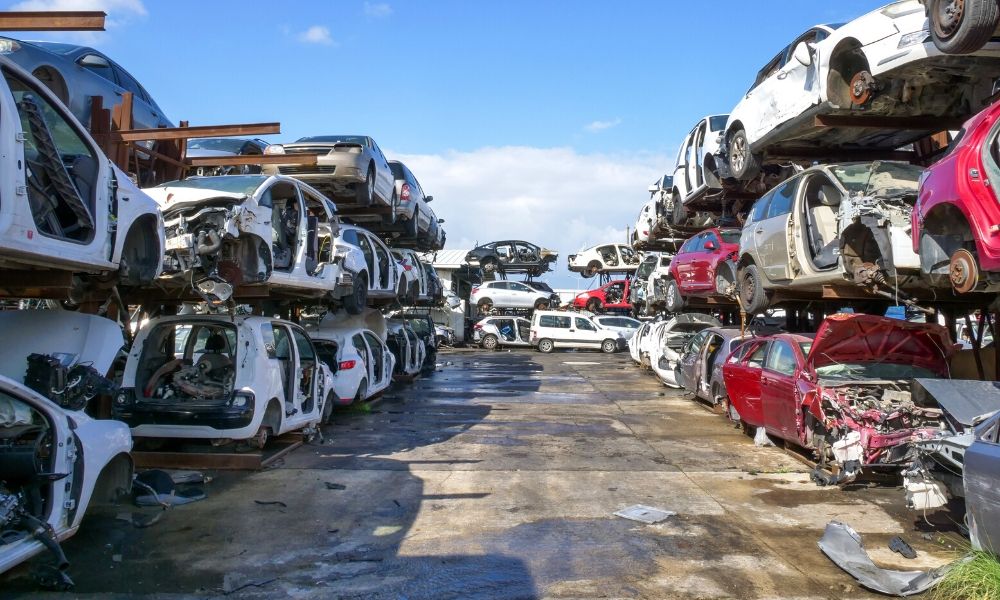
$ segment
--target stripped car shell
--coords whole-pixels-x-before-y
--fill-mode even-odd
[[[833,463],[839,466],[839,475],[829,479],[819,469],[815,473],[819,484],[842,483],[852,480],[863,467],[898,467],[909,463],[913,456],[913,442],[933,437],[941,428],[942,410],[937,406],[921,406],[914,401],[912,391],[914,377],[949,377],[948,358],[953,351],[946,328],[938,325],[909,322],[865,314],[835,314],[821,324],[815,337],[781,334],[749,341],[746,350],[729,358],[722,369],[730,404],[728,413],[748,426],[763,427],[768,433],[817,452],[821,468]]]
[[[205,300],[215,304],[228,300],[238,286],[264,284],[295,291],[297,296],[304,296],[331,303],[355,295],[356,275],[364,269],[365,261],[360,249],[337,238],[340,226],[333,204],[318,192],[300,181],[284,176],[245,175],[196,178],[167,183],[147,190],[158,202],[164,214],[167,239],[163,281],[169,284],[193,287]]]
[[[320,348],[320,358],[333,363],[333,354],[324,350],[333,350],[339,365],[333,382],[334,402],[342,406],[367,400],[381,393],[390,385],[395,367],[395,358],[385,342],[388,331],[385,317],[378,310],[370,309],[358,315],[350,315],[344,312],[327,313],[316,327],[310,328],[310,334]]]

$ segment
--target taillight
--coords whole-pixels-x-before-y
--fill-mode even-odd
[[[352,369],[356,366],[356,360],[347,360],[339,362],[339,369],[343,370],[347,370]]]
[[[479,289],[478,287],[473,287],[471,293],[474,294],[478,293]]]
[[[400,198],[401,202],[409,202],[411,198],[410,187],[408,183],[402,184]]]
[[[482,325],[477,323],[477,324],[474,325],[474,330],[481,330],[483,329]]]
[[[409,271],[413,269],[412,268],[410,265],[406,264],[403,265],[405,271]]]

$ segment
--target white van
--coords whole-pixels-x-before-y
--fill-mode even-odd
[[[615,353],[625,346],[626,341],[621,333],[602,327],[589,317],[578,313],[558,311],[544,311],[536,310],[533,315],[530,332],[530,343],[543,353],[550,353],[556,348],[588,348],[599,349],[606,353]]]

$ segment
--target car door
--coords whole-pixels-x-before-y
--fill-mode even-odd
[[[994,417],[977,428],[976,441],[965,451],[964,462],[964,479],[965,499],[970,525],[970,533],[974,545],[984,549],[996,551],[1000,543],[1000,487],[996,486],[1000,472],[1000,417]]]
[[[363,333],[365,340],[368,344],[373,358],[372,380],[378,383],[372,389],[380,389],[386,385],[391,375],[391,354],[385,344],[376,336],[372,332],[365,330]]]
[[[584,317],[574,317],[574,328],[570,330],[571,333],[575,332],[574,338],[581,344],[588,346],[599,347],[602,341],[607,337],[606,333],[598,329],[593,322]]]
[[[777,100],[775,104],[775,125],[781,124],[798,116],[820,101],[820,83],[817,74],[816,54],[812,49],[817,42],[827,36],[825,31],[814,28],[803,34],[788,46],[784,62],[775,75],[774,93]],[[800,44],[805,45],[801,51],[801,58],[809,57],[806,65],[795,58],[796,50]]]
[[[691,273],[690,290],[695,291],[702,291],[714,289],[714,278],[711,273],[711,267],[714,257],[720,250],[720,241],[714,232],[708,231],[701,234],[699,243],[691,257]]]
[[[704,171],[704,144],[707,133],[708,125],[707,119],[703,119],[696,127],[693,133],[691,141],[693,162],[690,168],[692,185],[692,191],[697,191],[705,186]]]
[[[374,353],[376,349],[370,348],[363,334],[359,332],[351,336],[351,342],[355,349],[361,357],[363,364],[367,389],[366,396],[372,390],[377,388],[376,384],[375,357]]]
[[[747,135],[748,141],[753,144],[773,128],[777,121],[777,104],[783,100],[776,95],[776,89],[781,80],[776,78],[784,62],[788,47],[784,48],[760,69],[753,85],[739,104],[739,113],[742,117],[742,125]]]
[[[731,403],[737,410],[741,419],[754,426],[760,426],[764,424],[763,410],[761,400],[761,374],[770,342],[766,340],[754,343],[742,357],[734,355],[729,360],[723,371],[726,388]]]
[[[700,336],[708,335],[708,331],[700,332],[686,342],[682,348],[675,372],[675,377],[677,384],[690,391],[694,391],[697,383],[697,378],[695,377],[696,369],[701,352],[700,341],[696,342]]]
[[[515,319],[517,341],[518,343],[527,344],[530,340],[530,328],[531,324],[529,320],[524,318],[519,317]]]
[[[317,384],[319,370],[315,350],[312,343],[303,331],[295,326],[291,330],[296,350],[295,365],[295,375],[293,404],[299,412],[294,420],[302,419],[316,413],[318,408],[318,389]]]
[[[529,287],[519,282],[507,282],[511,302],[511,306],[521,308],[530,308],[534,306],[536,292]]]
[[[796,352],[789,341],[780,339],[773,341],[765,361],[761,376],[761,402],[763,409],[764,425],[768,432],[790,441],[798,441],[797,429],[795,421],[796,408],[794,375],[798,363]]]
[[[796,177],[778,186],[771,194],[762,220],[752,224],[757,256],[761,262],[759,266],[770,281],[779,281],[791,279],[789,244],[787,237],[795,193],[801,177]]]
[[[388,250],[382,243],[373,236],[364,231],[363,235],[369,239],[371,245],[374,250],[376,262],[378,266],[378,282],[379,288],[390,292],[396,289],[397,278],[394,276],[398,270],[397,263]]]
[[[374,290],[379,289],[377,285],[379,272],[374,249],[369,239],[359,230],[352,228],[346,228],[343,233],[343,239],[347,242],[356,246],[362,251],[368,271],[368,278],[369,290]]]
[[[693,237],[683,244],[674,260],[677,281],[677,285],[683,293],[688,293],[696,291],[694,280],[694,262],[704,239],[704,232]]]
[[[376,190],[379,196],[383,198],[386,203],[390,203],[395,185],[394,177],[389,166],[388,161],[379,147],[373,139],[369,138],[376,163]]]

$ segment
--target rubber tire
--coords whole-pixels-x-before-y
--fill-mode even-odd
[[[367,397],[367,380],[363,379],[359,386],[358,390],[352,404],[361,403],[365,401]]]
[[[480,314],[486,314],[493,306],[493,302],[488,298],[482,298],[477,303],[477,309]]]
[[[927,0],[927,13],[931,22],[930,33],[935,46],[944,54],[966,54],[978,51],[990,40],[1000,21],[1000,4],[995,0],[965,0],[965,6],[961,21],[957,29],[950,38],[940,38],[935,23],[935,17],[938,13],[940,5],[946,0]]]
[[[740,292],[738,295],[740,306],[747,314],[753,315],[758,314],[766,310],[769,304],[769,300],[763,287],[762,276],[758,267],[753,264],[749,264],[740,272],[739,279],[739,288]],[[749,280],[751,280],[752,294],[749,300],[745,298],[743,291]]]
[[[602,310],[601,306],[601,302],[595,298],[591,298],[586,304],[586,308],[589,312],[597,314]]]
[[[543,353],[552,353],[554,349],[554,343],[550,339],[544,338],[539,341],[537,347],[538,350]]]
[[[343,305],[346,312],[352,315],[359,315],[364,311],[367,305],[368,293],[368,284],[366,275],[360,275],[354,279],[354,287],[351,294],[343,299]]]
[[[534,310],[547,310],[550,305],[550,301],[545,299],[537,299],[534,304]]]
[[[494,274],[497,270],[498,265],[497,260],[491,257],[482,260],[480,264],[482,271],[486,274]]]
[[[617,342],[612,339],[605,339],[602,343],[601,348],[602,352],[607,353],[613,353],[617,352],[618,348]]]
[[[672,209],[670,217],[671,224],[678,227],[684,226],[688,218],[688,211],[678,194],[675,192],[672,197]]]
[[[679,287],[675,280],[671,279],[668,281],[665,293],[665,307],[668,312],[675,313],[680,312],[685,307],[685,301],[680,292]]]
[[[419,210],[415,208],[413,217],[407,222],[406,227],[406,236],[415,240],[419,237]]]
[[[497,336],[491,334],[487,334],[483,339],[480,344],[483,349],[493,351],[498,349],[500,345]]]
[[[740,127],[732,133],[729,140],[727,158],[731,175],[737,180],[746,181],[752,179],[760,172],[761,162],[761,158],[759,154],[754,154],[751,150],[745,130]],[[742,140],[743,144],[746,149],[746,158],[743,163],[742,168],[738,171],[733,165],[732,159],[733,149],[738,140]]]
[[[321,423],[326,424],[332,424],[333,414],[333,409],[336,397],[334,393],[330,392],[327,397],[321,418]]]
[[[601,263],[597,261],[591,261],[587,266],[585,270],[580,273],[585,278],[591,278],[595,276],[599,271],[601,267]]]
[[[356,188],[356,201],[359,206],[370,207],[374,201],[374,186],[375,178],[374,167],[370,166],[369,167],[363,187]]]

